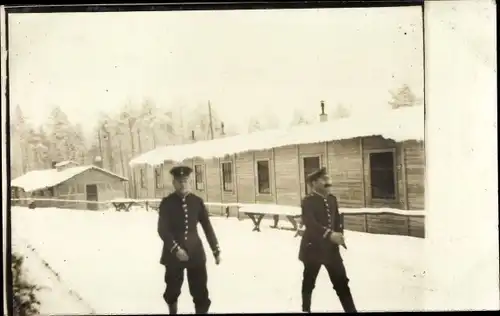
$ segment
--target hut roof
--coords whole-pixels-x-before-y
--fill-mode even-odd
[[[67,161],[62,161],[55,164],[55,167],[63,167],[65,166],[74,164],[75,165],[80,165],[77,162],[69,160],[65,160]]]
[[[89,165],[85,166],[80,166],[68,168],[60,171],[56,169],[48,169],[31,171],[11,181],[11,186],[14,187],[21,188],[26,192],[32,192],[34,191],[53,187],[66,181],[86,171],[93,169],[103,172],[111,176],[116,177],[123,181],[128,181],[128,179],[119,175],[93,165]]]
[[[205,141],[201,141],[188,144],[165,146],[156,148],[133,159],[128,163],[132,166],[145,164],[149,165],[159,165],[166,161],[181,162],[186,159],[199,158],[206,159],[223,157],[227,155],[282,147],[292,145],[315,143],[372,136],[379,136],[399,142],[410,140],[424,141],[424,110],[423,105],[396,109],[388,109],[388,111],[363,113],[356,116],[308,125],[296,126],[288,128],[268,130]]]

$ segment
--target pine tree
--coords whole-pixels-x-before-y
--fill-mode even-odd
[[[47,124],[47,130],[50,136],[51,144],[50,143],[49,153],[52,161],[58,161],[71,160],[75,159],[76,147],[74,137],[74,131],[67,116],[59,106],[54,107],[49,116]]]
[[[42,125],[37,130],[30,128],[27,134],[27,138],[28,146],[32,154],[31,156],[32,166],[33,169],[44,169],[50,167],[50,160],[49,153],[50,141]]]
[[[27,316],[38,315],[39,313],[40,302],[37,297],[38,292],[41,290],[41,287],[31,284],[25,273],[24,258],[20,255],[16,253],[12,253],[12,264],[11,268],[12,274],[12,288],[13,296],[12,301],[14,313],[15,316]]]
[[[250,119],[248,127],[248,132],[250,133],[263,130],[262,126],[259,120],[255,117],[254,117]]]
[[[350,117],[350,111],[347,107],[342,104],[338,104],[335,108],[332,114],[332,118],[337,119]]]
[[[74,141],[75,153],[72,159],[81,164],[85,164],[88,151],[85,137],[82,126],[79,123],[74,126],[73,131],[73,137],[72,137]]]
[[[311,123],[305,116],[303,112],[300,110],[295,108],[291,124],[292,126],[301,125],[307,125]]]
[[[17,105],[11,114],[10,124],[9,129],[10,127],[11,163],[11,168],[12,176],[15,177],[22,175],[32,168],[30,165],[29,156],[30,151],[26,142],[28,135],[29,126],[28,126],[26,118],[19,105]]]
[[[411,90],[409,86],[405,84],[395,92],[389,91],[390,92],[392,98],[390,102],[389,100],[389,105],[394,109],[396,109],[402,107],[408,107],[417,105],[421,102]]]

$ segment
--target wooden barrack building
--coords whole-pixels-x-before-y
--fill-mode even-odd
[[[342,208],[390,208],[404,210],[424,210],[425,174],[424,127],[423,106],[391,110],[376,117],[364,115],[285,129],[264,131],[183,145],[161,147],[139,156],[130,162],[132,166],[137,166],[136,171],[139,198],[161,198],[173,190],[168,172],[172,165],[181,161],[194,169],[194,174],[191,178],[194,192],[210,202],[233,203],[267,203],[296,206],[309,191],[304,180],[306,174],[322,166],[326,167],[333,181],[333,190]],[[371,214],[367,215],[345,214],[345,229],[378,233],[411,235],[424,237],[424,220],[422,216],[403,216],[391,214]]]

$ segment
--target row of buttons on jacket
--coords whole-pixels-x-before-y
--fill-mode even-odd
[[[186,202],[186,198],[184,196],[182,199],[182,207],[184,211],[185,215],[185,240],[189,239],[188,238],[188,210]]]

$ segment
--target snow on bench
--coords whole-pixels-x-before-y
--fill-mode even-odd
[[[274,215],[295,216],[301,216],[301,208],[294,206],[287,206],[272,204],[245,204],[240,207],[240,213],[248,213],[268,215]]]
[[[239,213],[242,213],[246,215],[251,219],[254,224],[253,232],[254,231],[260,232],[260,224],[262,220],[265,215],[273,215],[274,220],[274,224],[271,228],[278,228],[279,215],[285,216],[292,225],[295,232],[299,229],[297,222],[297,219],[301,217],[301,208],[294,206],[287,206],[272,204],[244,204],[240,206]]]
[[[411,216],[425,216],[425,210],[403,210],[391,208],[339,208],[339,212],[346,215],[367,214],[388,214],[392,215]]]
[[[126,212],[130,211],[131,206],[137,203],[139,201],[138,200],[127,198],[117,198],[115,199],[109,200],[109,204],[110,203],[115,207],[116,211],[122,211],[122,210]]]
[[[301,208],[297,206],[287,206],[272,204],[241,204],[239,212],[248,215],[255,225],[253,231],[260,232],[260,223],[265,215],[273,215],[274,219],[274,224],[273,228],[276,228],[279,220],[279,214],[284,216],[293,224],[293,229],[297,232],[296,237],[299,233],[300,227],[298,227],[297,222],[301,217]],[[403,210],[391,208],[339,208],[339,212],[341,216],[341,226],[343,227],[345,215],[363,215],[376,214],[380,215],[382,214],[418,217],[425,217],[425,210]]]

